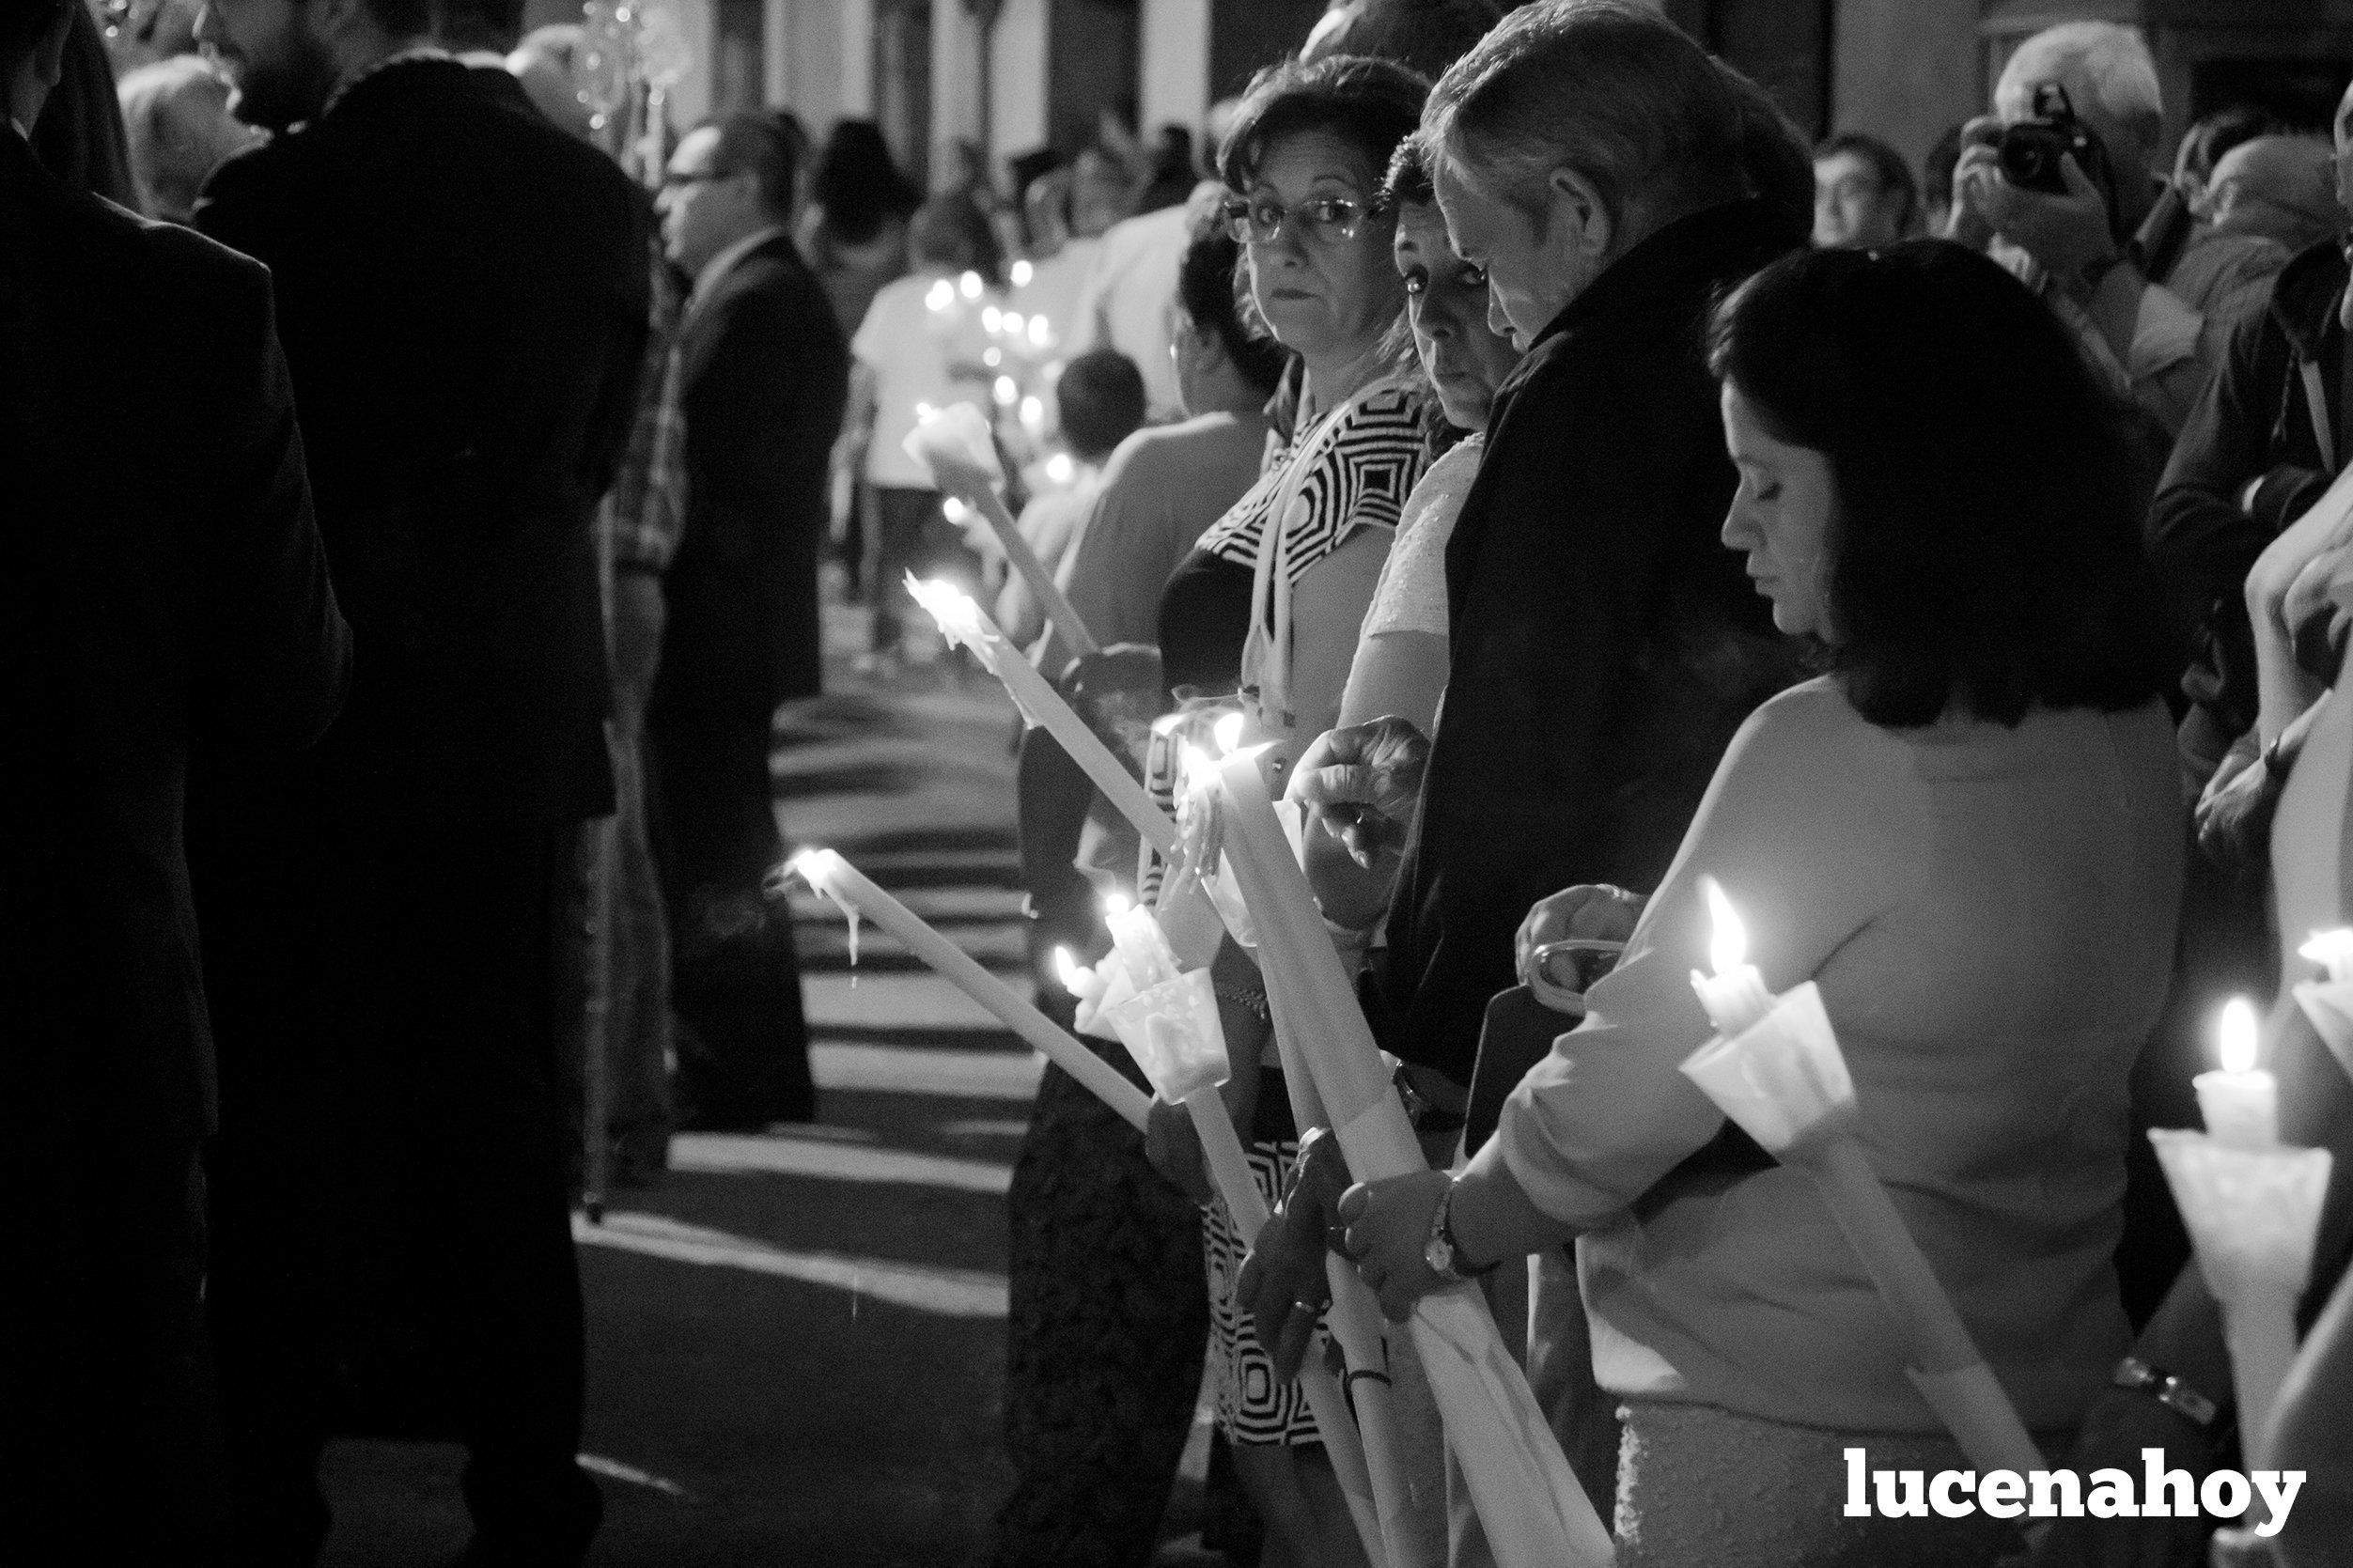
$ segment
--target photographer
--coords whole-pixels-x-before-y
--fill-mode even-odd
[[[2096,374],[2171,433],[2179,432],[2240,317],[2259,310],[2288,253],[2269,241],[2248,235],[2194,234],[2187,206],[2158,175],[2162,113],[2154,64],[2138,31],[2115,23],[2082,22],[2055,26],[2031,37],[2011,57],[1995,90],[1995,116],[1970,122],[1956,179],[1956,223],[1974,217],[1997,236],[1995,254],[2040,292],[2074,334]]]

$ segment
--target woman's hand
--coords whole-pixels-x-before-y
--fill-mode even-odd
[[[1208,1172],[1197,1133],[1185,1108],[1157,1097],[1151,1102],[1145,1138],[1145,1152],[1154,1169],[1197,1204],[1208,1205],[1215,1195],[1213,1183]]]
[[[1326,831],[1341,840],[1355,862],[1368,870],[1401,854],[1414,816],[1430,748],[1428,738],[1403,718],[1389,716],[1362,724],[1327,732],[1311,744],[1293,770],[1286,796],[1307,805]]]
[[[1327,1129],[1312,1129],[1301,1141],[1285,1199],[1246,1260],[1236,1287],[1238,1303],[1252,1315],[1258,1339],[1272,1361],[1278,1380],[1295,1379],[1313,1340],[1315,1327],[1332,1294],[1325,1255],[1334,1239],[1336,1202],[1348,1186],[1348,1175],[1335,1140]]]
[[[1552,942],[1570,939],[1625,942],[1630,938],[1647,903],[1647,895],[1609,885],[1577,885],[1545,898],[1533,907],[1515,937],[1515,963],[1520,984],[1534,986],[1537,981],[1533,969],[1536,949]]]
[[[1447,1172],[1430,1170],[1351,1187],[1341,1197],[1337,1210],[1345,1226],[1344,1251],[1379,1298],[1382,1313],[1392,1321],[1404,1321],[1421,1297],[1446,1287],[1447,1282],[1430,1270],[1424,1255],[1435,1209],[1453,1179]]]

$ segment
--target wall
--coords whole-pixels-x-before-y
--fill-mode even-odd
[[[1142,14],[1139,125],[1146,134],[1161,124],[1176,123],[1200,130],[1211,99],[1209,87],[1209,0],[1143,0]]]
[[[1861,131],[1887,140],[1916,166],[1948,127],[1986,111],[1987,86],[1983,75],[1978,7],[1972,0],[1838,0],[1832,24],[1831,120],[1834,131]]]

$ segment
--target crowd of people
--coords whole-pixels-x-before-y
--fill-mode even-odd
[[[462,1441],[474,1563],[578,1563],[601,1510],[578,1453],[584,1328],[568,1212],[585,1184],[657,1179],[674,1128],[752,1130],[818,1118],[768,769],[779,710],[823,692],[826,579],[870,608],[879,678],[943,657],[897,588],[905,571],[963,579],[1150,787],[1169,789],[1168,731],[1230,714],[1306,824],[1301,859],[1432,1169],[1358,1184],[1329,1130],[1301,1124],[1256,952],[1228,937],[1208,964],[1233,1073],[1223,1093],[1274,1223],[1251,1246],[1170,1104],[1141,1133],[1050,1064],[1012,1175],[1005,1441],[1014,1479],[982,1555],[1002,1565],[1147,1562],[1206,1375],[1217,1420],[1205,1545],[1269,1567],[1366,1560],[1299,1370],[1317,1348],[1337,1253],[1400,1323],[1426,1295],[1474,1279],[1627,1567],[2338,1562],[2353,1511],[2353,1072],[2288,997],[2307,933],[2347,924],[2353,716],[2333,701],[2352,604],[2353,90],[2326,135],[2235,108],[2169,143],[2155,65],[2133,28],[2068,22],[2029,38],[1923,166],[1857,132],[1809,144],[1762,88],[1633,0],[1347,0],[1204,128],[1144,144],[1110,116],[1086,147],[908,178],[870,121],[811,140],[789,113],[722,116],[630,169],[580,94],[583,39],[496,0],[209,0],[187,39],[117,60],[84,0],[0,0],[0,451],[21,548],[0,582],[10,766],[0,771],[0,1159],[17,1200],[0,1234],[0,1495],[23,1561],[308,1563],[327,1534],[320,1448],[347,1430]],[[1844,1453],[1915,1472],[1968,1468],[1830,1208],[1676,1070],[1717,1032],[1689,981],[1709,954],[1708,878],[1737,900],[1766,984],[1815,983],[1853,1072],[1868,1158],[2038,1447],[2077,1471],[2264,1465],[2308,1478],[2273,1536],[2191,1517],[1857,1516]],[[2186,1125],[2221,1000],[2274,997],[2264,1043],[2283,1141],[2336,1154],[2289,1384],[2267,1428],[2238,1422],[2223,1320],[2142,1134]],[[1100,893],[1148,894],[1163,871],[1050,735],[1019,737],[1021,860],[1041,1006],[1071,1020],[1050,955],[1105,951]],[[1386,1346],[1410,1476],[1386,1549],[1419,1565],[1495,1560],[1407,1335]],[[903,443],[929,411],[990,409],[1020,527],[1100,647],[1073,649],[987,527]],[[1548,966],[1567,939],[1621,955],[1571,984]]]

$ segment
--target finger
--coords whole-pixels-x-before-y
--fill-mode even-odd
[[[2073,153],[2064,153],[2060,162],[2064,180],[2069,194],[2077,198],[2104,200],[2103,194],[2081,168]]]
[[[1303,763],[1294,773],[1286,794],[1312,806],[1330,808],[1342,805],[1369,806],[1374,802],[1377,791],[1373,768],[1362,763],[1332,763],[1309,769]]]
[[[1304,1302],[1293,1302],[1290,1307],[1289,1315],[1274,1343],[1271,1354],[1278,1378],[1287,1382],[1296,1378],[1314,1342],[1320,1309]]]

